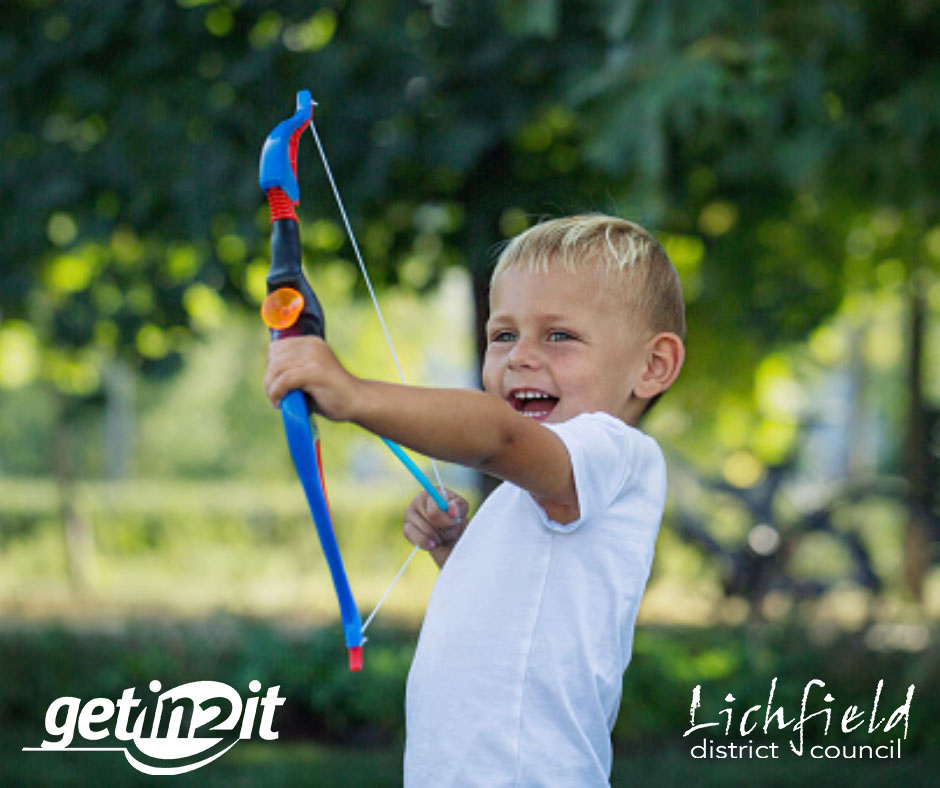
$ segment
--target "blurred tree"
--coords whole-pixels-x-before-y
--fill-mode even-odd
[[[261,295],[266,227],[254,166],[260,144],[271,125],[289,113],[296,89],[310,86],[320,103],[319,126],[376,279],[420,289],[433,286],[446,265],[464,264],[472,271],[479,326],[485,314],[486,278],[496,245],[543,215],[597,209],[629,216],[659,229],[686,283],[692,332],[685,381],[673,399],[697,414],[710,412],[727,391],[749,388],[755,364],[772,347],[803,336],[839,305],[844,290],[875,280],[884,257],[899,259],[905,282],[938,265],[940,242],[921,243],[936,230],[940,102],[936,102],[940,9],[930,0],[782,2],[637,2],[537,0],[324,1],[194,0],[160,3],[18,0],[0,8],[0,226],[6,254],[0,277],[0,341],[8,350],[0,367],[0,385],[18,385],[38,375],[67,395],[83,400],[107,393],[119,413],[129,387],[102,383],[125,379],[121,364],[161,375],[172,371],[192,333],[225,320],[225,304],[257,302]],[[313,265],[342,251],[323,177],[309,175],[309,149],[301,163],[307,213],[321,220],[306,236]]]

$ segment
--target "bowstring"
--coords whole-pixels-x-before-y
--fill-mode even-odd
[[[407,385],[402,367],[369,275],[354,232],[314,122],[311,116],[309,126],[332,191],[357,262],[365,282],[402,385]],[[361,631],[364,633],[418,551],[419,547],[415,546],[363,624]],[[437,465],[433,458],[429,458],[431,467],[442,494],[446,500],[446,491]]]

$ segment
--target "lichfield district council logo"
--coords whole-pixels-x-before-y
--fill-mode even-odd
[[[908,685],[903,702],[889,713],[882,698],[883,680],[878,681],[871,704],[830,706],[836,699],[821,679],[812,679],[804,686],[799,712],[789,718],[784,706],[774,704],[777,680],[773,677],[766,703],[754,705],[741,712],[735,708],[736,697],[729,692],[724,699],[727,705],[717,715],[726,718],[723,725],[719,721],[696,722],[696,712],[701,706],[701,684],[693,687],[690,711],[690,727],[683,733],[683,737],[698,734],[689,753],[696,759],[750,759],[779,758],[780,744],[767,741],[773,727],[780,732],[789,729],[793,735],[788,744],[794,756],[803,757],[805,752],[812,759],[897,759],[901,757],[901,746],[908,734],[908,726],[915,685]],[[809,728],[821,742],[804,747],[804,733]],[[849,736],[862,741],[844,741]],[[837,741],[827,740],[833,732]],[[730,737],[741,738],[729,742]]]
[[[51,703],[45,714],[45,729],[50,739],[42,741],[40,747],[23,747],[26,752],[101,751],[123,752],[128,762],[138,771],[152,775],[177,775],[194,770],[220,757],[240,740],[251,739],[255,731],[262,740],[276,740],[279,734],[273,730],[273,714],[286,700],[278,695],[280,686],[271,687],[260,697],[261,683],[253,679],[248,686],[251,696],[244,700],[232,686],[216,681],[198,681],[184,684],[161,692],[161,682],[154,680],[148,685],[153,697],[143,699],[136,696],[134,687],[125,689],[120,699],[94,698],[84,703],[78,697],[60,697]]]

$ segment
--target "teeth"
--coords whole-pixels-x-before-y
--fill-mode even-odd
[[[549,399],[550,396],[541,392],[528,390],[517,392],[514,396],[518,399],[526,400],[531,399]]]
[[[544,416],[548,415],[548,411],[543,412],[523,412],[523,416],[530,418],[540,418]]]

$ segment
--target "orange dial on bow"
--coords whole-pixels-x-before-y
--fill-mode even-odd
[[[292,288],[284,287],[275,290],[266,296],[261,308],[261,315],[264,322],[269,328],[276,330],[284,330],[294,324],[304,307],[304,299],[301,293]]]

